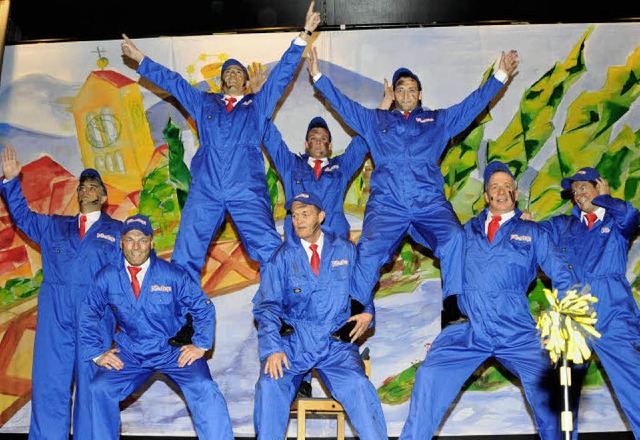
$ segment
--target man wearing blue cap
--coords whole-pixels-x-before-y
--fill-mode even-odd
[[[309,38],[320,22],[320,14],[313,11],[315,1],[311,1],[307,12],[304,30],[293,42],[258,93],[249,93],[247,69],[234,58],[224,63],[221,74],[222,93],[210,93],[199,90],[178,74],[146,57],[125,34],[122,49],[123,54],[139,63],[137,72],[174,96],[193,118],[198,128],[200,145],[191,163],[192,180],[187,199],[181,214],[181,220],[171,260],[185,268],[193,279],[200,283],[200,275],[211,240],[228,213],[233,220],[244,248],[250,258],[263,264],[283,241],[276,230],[270,206],[261,142],[269,119],[277,103],[293,76]]]
[[[619,403],[636,438],[640,438],[640,346],[640,312],[626,276],[630,241],[636,236],[640,222],[640,212],[631,203],[611,196],[608,183],[593,167],[580,168],[573,176],[562,179],[561,185],[564,190],[571,192],[574,205],[569,215],[559,215],[538,223],[550,232],[555,243],[572,265],[579,279],[598,300],[593,306],[597,314],[595,327],[602,337],[586,341],[597,356],[609,379]],[[575,394],[572,406],[574,425],[572,434],[575,439],[578,435],[578,406],[582,380],[590,362],[586,362],[579,366],[574,366],[574,373],[572,390]]]
[[[362,138],[358,136],[354,137],[344,153],[330,158],[332,151],[332,135],[324,118],[317,116],[312,119],[308,125],[305,142],[305,153],[301,155],[295,154],[289,150],[275,124],[271,120],[263,141],[263,144],[281,178],[286,201],[290,200],[297,194],[308,192],[318,195],[324,208],[325,217],[322,226],[331,230],[335,235],[344,239],[349,239],[350,225],[344,213],[344,197],[354,174],[360,169],[368,149]],[[284,240],[290,240],[296,237],[291,220],[291,213],[287,211],[284,223]],[[301,384],[302,395],[309,395],[311,388],[307,377]],[[366,316],[373,316],[374,312],[373,302],[366,303]],[[370,325],[370,318],[366,325]]]
[[[425,359],[418,368],[412,393],[409,414],[399,439],[431,439],[466,380],[487,360],[493,357],[519,379],[532,412],[540,438],[544,440],[557,440],[562,436],[559,418],[560,411],[553,403],[559,383],[552,370],[548,352],[543,349],[527,297],[530,284],[537,278],[539,267],[552,279],[554,287],[563,292],[573,287],[577,280],[546,232],[535,223],[521,219],[522,212],[517,208],[518,193],[516,181],[505,163],[494,161],[487,166],[484,173],[484,196],[488,207],[464,225],[463,237],[465,241],[463,277],[463,292],[458,299],[460,308],[467,318],[465,322],[445,327],[433,342]]]
[[[261,370],[256,386],[254,420],[257,439],[285,439],[291,403],[302,380],[313,367],[317,370],[334,398],[342,404],[360,438],[373,440],[388,439],[384,414],[374,386],[365,375],[364,367],[356,344],[331,337],[350,317],[350,295],[357,249],[353,243],[321,228],[325,216],[320,198],[311,192],[299,194],[288,200],[285,207],[290,210],[297,240],[287,240],[262,268],[260,286],[253,300],[253,312],[258,325],[258,340]],[[294,328],[293,333],[283,336],[280,332],[282,321]],[[364,304],[367,298],[355,297]]]
[[[4,176],[0,189],[13,222],[27,237],[39,245],[42,263],[43,278],[38,296],[37,322],[33,354],[32,377],[31,420],[29,430],[29,439],[68,439],[71,421],[72,391],[75,383],[75,397],[73,401],[73,434],[78,439],[91,438],[88,397],[88,385],[96,370],[96,366],[79,361],[76,335],[79,305],[92,284],[93,277],[103,265],[116,259],[119,253],[118,244],[121,222],[113,219],[101,210],[107,201],[107,191],[99,173],[94,169],[85,169],[80,175],[77,196],[80,214],[75,216],[47,215],[36,213],[30,210],[22,192],[19,176],[22,168],[13,147],[8,146],[2,150],[2,169]],[[113,319],[106,318],[99,327],[105,336],[112,336],[114,329]]]
[[[83,361],[100,367],[90,385],[90,405],[93,431],[87,439],[120,439],[120,414],[119,403],[141,386],[156,372],[162,372],[172,380],[182,391],[191,415],[198,438],[228,440],[234,439],[226,402],[216,383],[212,378],[204,354],[214,344],[215,308],[211,300],[181,267],[157,257],[153,248],[153,228],[148,218],[138,214],[127,218],[122,224],[120,246],[123,256],[116,262],[109,263],[97,273],[91,290],[81,305],[78,337],[81,345],[80,355]],[[170,346],[167,341],[184,323],[183,317],[187,312],[193,317],[193,343],[179,347]],[[98,325],[106,313],[115,317],[119,330],[113,337],[105,341]],[[115,347],[104,350],[105,345],[115,339]]]
[[[311,48],[308,66],[315,87],[354,131],[364,138],[375,166],[370,182],[371,189],[364,216],[362,233],[358,242],[358,263],[362,277],[358,289],[363,292],[372,291],[378,280],[380,268],[390,260],[407,231],[413,228],[413,234],[421,244],[426,244],[440,261],[443,281],[443,298],[460,293],[462,288],[462,242],[453,231],[459,229],[459,221],[444,192],[444,179],[439,168],[440,157],[452,138],[467,128],[498,93],[518,65],[517,52],[511,51],[501,56],[497,71],[478,89],[458,104],[445,109],[429,110],[421,107],[422,87],[418,77],[407,68],[398,69],[393,77],[394,109],[387,111],[366,108],[344,95],[321,73],[316,49]]]
[[[344,197],[354,174],[360,169],[368,149],[362,138],[356,135],[342,154],[332,157],[332,136],[326,121],[321,117],[317,116],[310,121],[306,133],[304,154],[299,155],[290,151],[274,123],[270,122],[262,143],[280,176],[286,200],[290,200],[295,195],[304,192],[312,192],[320,197],[324,207],[325,219],[322,227],[328,227],[339,237],[349,239],[350,226],[344,213]],[[285,239],[295,237],[290,213],[286,213],[284,228]]]

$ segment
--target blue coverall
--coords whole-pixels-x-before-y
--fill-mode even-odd
[[[12,219],[18,228],[40,247],[43,277],[38,296],[38,307],[32,370],[32,403],[29,439],[68,440],[71,417],[72,387],[75,380],[75,395],[73,409],[73,437],[80,439],[90,439],[90,423],[88,386],[97,366],[79,361],[77,338],[78,311],[81,301],[91,287],[94,276],[103,265],[116,259],[120,253],[119,245],[121,222],[113,219],[105,213],[101,213],[99,220],[91,226],[80,241],[78,216],[42,215],[30,210],[22,192],[19,179],[15,178],[0,184],[0,189]],[[114,321],[108,317],[99,327],[99,331],[109,338],[114,332]]]
[[[375,388],[365,375],[357,344],[335,340],[331,336],[349,317],[350,292],[356,254],[356,247],[352,242],[333,236],[328,230],[324,230],[324,240],[318,277],[313,273],[306,252],[300,242],[287,241],[262,268],[260,287],[253,300],[254,306],[253,312],[258,325],[258,339],[261,364],[260,377],[256,384],[254,422],[258,440],[284,439],[289,418],[289,409],[302,379],[314,367],[333,396],[343,405],[353,425],[362,439],[387,439],[386,422]],[[277,352],[284,352],[288,358],[289,369],[283,368],[284,376],[276,380],[264,373],[264,364],[268,356]],[[281,318],[295,329],[294,333],[285,337],[280,337]],[[364,304],[366,299],[354,298]]]
[[[400,112],[365,108],[345,95],[333,85],[326,75],[322,75],[313,85],[323,95],[347,124],[363,138],[368,146],[375,166],[370,181],[371,190],[365,211],[362,234],[358,242],[358,290],[371,292],[378,280],[380,268],[390,260],[407,231],[413,226],[414,232],[412,236],[421,244],[428,246],[440,261],[443,281],[443,299],[452,294],[459,294],[462,289],[462,250],[464,246],[459,234],[454,233],[461,225],[444,192],[444,179],[439,168],[439,159],[451,139],[469,126],[503,87],[503,83],[493,76],[461,102],[446,109],[430,110],[416,107],[407,119]]]
[[[99,368],[90,385],[92,426],[92,440],[120,438],[120,414],[119,403],[141,386],[157,371],[164,373],[177,384],[183,394],[192,417],[195,429],[199,439],[219,439],[230,440],[234,438],[226,402],[216,383],[211,376],[206,360],[201,358],[181,368],[177,364],[181,348],[168,345],[168,341],[184,324],[184,314],[188,312],[193,316],[193,346],[208,349],[214,344],[215,308],[212,302],[182,268],[161,259],[152,250],[150,265],[142,282],[140,296],[136,301],[122,257],[119,262],[106,265],[96,276],[94,286],[81,306],[79,332],[82,360],[93,365],[93,360],[105,352],[98,324],[107,306],[115,317],[120,330],[113,338],[124,366],[122,370]]]
[[[245,95],[236,105],[231,112],[227,113],[223,94],[200,91],[177,73],[145,57],[138,67],[137,72],[174,96],[195,121],[198,129],[200,145],[191,162],[190,168],[192,179],[186,202],[181,214],[181,220],[171,260],[186,269],[194,280],[200,283],[200,275],[211,240],[228,213],[232,218],[243,246],[249,257],[260,263],[265,262],[283,241],[277,232],[271,211],[261,144],[268,120],[271,116],[279,99],[290,82],[306,47],[294,41],[279,62],[273,69],[259,93]]]
[[[425,359],[418,368],[411,398],[410,411],[399,439],[431,439],[464,383],[483,362],[493,357],[512,373],[519,378],[533,414],[538,432],[542,439],[555,440],[562,437],[559,418],[560,410],[559,382],[553,371],[548,353],[543,348],[529,304],[527,293],[530,284],[538,275],[539,266],[552,279],[554,288],[564,291],[576,285],[575,275],[546,232],[534,222],[519,219],[522,212],[516,209],[515,216],[503,223],[490,244],[484,231],[488,209],[464,225],[465,250],[463,292],[458,298],[460,310],[469,318],[468,322],[447,326],[434,340]]]
[[[590,230],[580,220],[581,210],[575,205],[570,215],[560,215],[539,223],[549,230],[556,244],[574,268],[579,279],[598,300],[593,306],[597,314],[595,329],[601,333],[601,337],[588,340],[590,346],[599,359],[610,381],[616,396],[636,438],[640,435],[640,313],[626,274],[630,240],[636,235],[640,221],[640,213],[631,203],[606,195],[599,195],[590,202],[606,209],[602,222],[598,220]],[[582,380],[588,366],[588,362],[575,367],[572,391],[576,393],[573,405],[574,419],[573,439],[578,437],[578,406]]]
[[[309,155],[305,153],[300,155],[294,153],[289,150],[276,126],[270,122],[263,141],[263,145],[280,176],[287,201],[299,193],[308,192],[318,195],[321,199],[325,217],[323,224],[342,238],[349,239],[350,226],[344,213],[344,197],[355,172],[361,167],[368,149],[363,139],[358,136],[354,137],[343,154],[328,158],[329,162],[323,169],[320,178],[316,179],[313,168],[308,164]],[[286,213],[284,228],[285,239],[295,236],[290,213]]]

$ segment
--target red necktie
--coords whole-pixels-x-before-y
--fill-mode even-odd
[[[230,113],[233,108],[233,104],[238,100],[234,97],[228,97],[224,99],[227,101],[226,107],[226,111]]]
[[[85,235],[86,231],[86,223],[87,219],[86,215],[80,215],[80,221],[79,234],[81,241]]]
[[[319,178],[322,171],[322,161],[320,160],[314,160],[314,172],[317,180]]]
[[[592,225],[593,226],[597,219],[597,214],[594,212],[589,212],[591,213],[586,213],[585,216],[587,220],[587,225],[588,229],[591,229]]]
[[[410,114],[410,112],[408,111],[404,111],[403,114],[406,120],[407,118],[408,120],[408,118]]]
[[[128,269],[131,276],[131,283],[132,287],[136,300],[138,299],[140,292],[140,286],[138,278],[137,280],[137,275],[142,269],[141,267],[129,266],[127,266],[127,270]]]
[[[311,261],[311,267],[317,277],[319,273],[320,259],[319,255],[317,251],[318,245],[316,244],[312,244],[311,243],[310,248],[312,252]]]
[[[495,216],[492,216],[491,220],[488,226],[488,230],[487,234],[489,242],[491,243],[493,239],[495,234],[499,227],[499,223],[501,219],[501,216],[497,215],[493,215]]]

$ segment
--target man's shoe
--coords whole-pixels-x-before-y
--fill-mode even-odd
[[[176,335],[168,340],[169,345],[176,347],[180,347],[186,345],[192,344],[192,338],[194,334],[193,324],[193,320],[191,315],[188,312],[185,316],[188,322],[176,333]]]

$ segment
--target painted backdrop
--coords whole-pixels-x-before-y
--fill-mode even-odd
[[[452,106],[478,86],[490,73],[502,50],[517,49],[521,59],[518,73],[490,110],[447,150],[441,162],[448,195],[463,222],[483,209],[479,177],[488,159],[507,161],[520,181],[520,207],[531,211],[538,220],[569,210],[571,204],[560,197],[560,180],[583,166],[594,166],[609,180],[613,193],[639,206],[640,131],[640,23],[459,27],[321,32],[314,35],[323,70],[347,95],[372,108],[382,100],[384,78],[390,79],[396,67],[408,67],[422,79],[425,106],[433,108]],[[185,111],[161,90],[139,78],[120,56],[120,40],[94,42],[46,43],[6,47],[0,87],[0,144],[14,146],[23,165],[23,189],[32,209],[42,213],[76,214],[76,177],[84,167],[99,168],[109,189],[109,213],[120,220],[137,211],[150,216],[157,230],[156,246],[161,257],[170,258],[181,206],[190,184],[189,162],[198,146],[197,130]],[[371,350],[373,382],[382,398],[390,436],[398,436],[406,416],[414,372],[438,332],[441,295],[438,267],[425,250],[408,241],[402,245],[394,262],[385,267],[376,296],[377,328],[361,345]],[[229,221],[211,246],[203,274],[203,287],[217,307],[217,343],[209,361],[211,372],[227,398],[236,436],[252,437],[253,386],[259,371],[256,334],[251,314],[251,299],[258,286],[258,266],[246,257]],[[3,204],[0,208],[0,433],[28,432],[31,360],[41,268],[38,248],[14,229]],[[195,87],[217,91],[220,66],[229,56],[271,69],[295,36],[292,32],[143,39],[134,41],[144,53],[188,78]],[[471,378],[440,429],[442,435],[533,433],[534,425],[517,380],[489,363]],[[183,401],[168,381],[158,376],[123,404],[123,434],[136,435],[195,435]],[[307,124],[313,116],[323,115],[333,132],[334,155],[340,153],[353,135],[313,91],[304,61],[273,117],[290,149],[301,153]],[[580,415],[581,431],[628,431],[603,374],[595,365],[588,377]],[[374,164],[366,160],[348,192],[344,205],[357,240],[368,193],[368,178]],[[276,172],[267,165],[274,215],[281,232],[284,201]],[[310,436],[334,436],[335,421],[315,419],[308,426]],[[639,251],[632,245],[628,278],[636,285]],[[540,283],[529,297],[533,314],[544,307]],[[295,434],[294,421],[290,423],[290,436]]]

